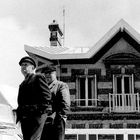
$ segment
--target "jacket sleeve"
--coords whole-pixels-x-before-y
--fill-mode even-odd
[[[62,82],[60,85],[60,87],[59,92],[61,93],[59,93],[61,97],[60,96],[61,100],[60,98],[61,101],[57,101],[59,102],[58,105],[60,102],[60,107],[59,114],[62,115],[67,115],[68,111],[69,113],[70,107],[70,95],[69,88],[67,84]]]
[[[40,74],[41,75],[36,76],[38,77],[37,84],[36,86],[38,86],[38,90],[40,95],[40,103],[42,104],[46,104],[51,105],[51,98],[52,100],[51,96],[52,98],[47,82],[46,84],[46,80],[44,76]]]

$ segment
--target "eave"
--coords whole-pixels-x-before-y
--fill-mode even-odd
[[[24,48],[27,53],[31,53],[45,58],[51,60],[70,61],[74,60],[73,61],[75,62],[76,60],[78,64],[80,62],[84,60],[85,60],[85,64],[88,60],[89,59],[97,59],[93,61],[96,62],[111,46],[112,48],[112,42],[115,43],[121,37],[122,37],[127,41],[131,42],[132,45],[139,51],[140,51],[140,46],[139,48],[140,40],[140,34],[139,34],[129,25],[122,19],[108,32],[92,47],[85,53],[65,53],[65,51],[61,53],[57,53],[53,54],[54,53],[49,53],[46,51],[45,51],[38,47],[34,47],[26,45],[25,44]]]

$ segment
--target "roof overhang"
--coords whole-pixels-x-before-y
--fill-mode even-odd
[[[57,60],[65,59],[63,60],[68,59],[79,59],[88,58],[87,54],[85,53],[81,54],[81,53],[70,54],[68,53],[57,53],[59,54],[54,53],[53,55],[53,53],[49,53],[38,48],[27,45],[24,45],[24,48],[27,53],[29,52],[30,53],[35,54],[48,59],[52,60],[56,60],[59,59]]]
[[[127,23],[122,19],[113,27],[93,46],[87,52],[83,53],[68,53],[68,51],[66,51],[58,53],[50,53],[46,50],[45,50],[40,47],[33,47],[28,45],[24,45],[24,48],[27,53],[31,53],[45,58],[51,60],[60,60],[77,59],[89,59],[94,56],[101,51],[106,44],[119,32],[123,32],[124,31],[130,36],[138,43],[136,44],[140,44],[140,34],[139,34]]]

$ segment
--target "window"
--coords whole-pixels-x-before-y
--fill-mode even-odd
[[[51,33],[51,37],[55,37],[53,38],[57,37],[57,31],[52,31]]]
[[[98,137],[94,134],[89,134],[89,140],[96,140],[97,138]]]
[[[115,93],[133,93],[134,91],[134,89],[133,84],[134,86],[133,81],[133,75],[114,75],[113,78],[114,88],[113,86],[114,92]]]
[[[65,136],[65,140],[124,140],[124,134],[66,134]],[[129,133],[128,138],[127,140],[139,140],[140,136],[139,138],[140,135],[136,135],[136,139],[134,139],[134,135],[130,135]]]
[[[115,136],[114,135],[110,135],[106,134],[105,135],[101,134],[99,135],[98,136],[98,140],[114,140],[115,138]],[[121,139],[120,138],[120,140],[121,140]]]
[[[78,140],[86,140],[86,135],[84,134],[79,134],[78,136]]]
[[[97,91],[96,86],[96,75],[94,76],[78,76],[76,81],[77,89],[77,95],[76,102],[77,104],[75,105],[82,106],[96,106],[97,104],[97,94],[96,89]]]
[[[77,135],[71,134],[67,135],[65,135],[65,140],[88,140],[86,138],[86,134],[79,134]]]
[[[77,135],[75,134],[69,134],[65,135],[65,140],[77,140]]]
[[[132,130],[128,129],[89,129],[91,130],[87,129],[67,129],[66,131],[65,140],[140,140],[140,134],[139,129],[130,129]]]
[[[136,135],[136,140],[140,140],[140,135]]]
[[[128,140],[134,140],[134,135],[133,134],[129,134],[128,136]]]
[[[122,134],[116,134],[116,140],[124,140],[124,135]]]
[[[131,75],[122,74],[118,75],[113,75],[113,89],[112,100],[111,98],[112,102],[112,105],[113,111],[120,112],[134,112],[138,110],[137,107],[139,105],[137,101],[138,99],[138,95],[134,93],[134,81],[133,74]]]
[[[67,73],[68,69],[67,71],[67,68],[62,68],[61,71],[63,73]]]

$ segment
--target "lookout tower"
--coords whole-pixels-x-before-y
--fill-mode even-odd
[[[53,23],[52,23],[48,26],[50,31],[50,46],[62,46],[61,40],[63,35],[63,34],[60,28],[58,22],[57,24],[56,20],[53,20]]]

